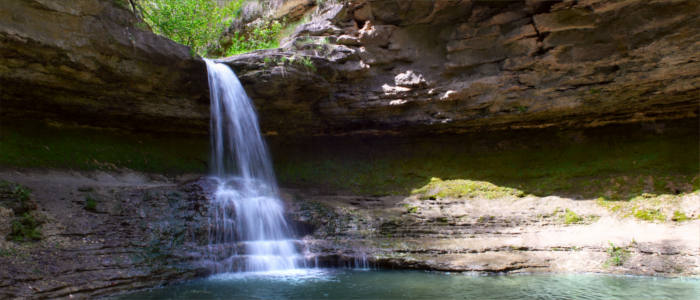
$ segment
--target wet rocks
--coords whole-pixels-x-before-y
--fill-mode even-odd
[[[205,180],[179,182],[161,178],[152,178],[136,173],[97,173],[53,172],[3,172],[0,178],[31,188],[33,200],[44,219],[41,229],[41,241],[0,240],[0,296],[8,298],[24,298],[95,297],[143,288],[204,275],[210,271],[200,262],[203,247],[208,243],[207,213],[208,209],[207,184]],[[95,202],[92,210],[86,207],[86,198]]]

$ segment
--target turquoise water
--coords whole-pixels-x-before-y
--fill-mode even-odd
[[[484,276],[415,271],[370,271],[342,269],[308,269],[289,273],[229,273],[189,282],[120,296],[115,299],[656,299],[671,299],[675,300],[692,299],[700,299],[700,279],[678,279],[647,277],[585,274],[557,275],[528,275]]]

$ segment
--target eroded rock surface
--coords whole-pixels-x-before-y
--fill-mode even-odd
[[[697,117],[699,80],[700,4],[696,1],[614,1],[598,0],[576,1],[381,1],[359,0],[346,3],[322,5],[317,11],[310,1],[292,1],[278,11],[296,20],[302,15],[313,15],[312,22],[299,25],[292,36],[282,41],[282,49],[265,50],[224,59],[237,72],[256,105],[265,132],[290,136],[331,135],[361,132],[396,133],[454,132],[516,128],[573,127]],[[128,9],[108,0],[86,0],[63,2],[32,0],[3,1],[0,25],[0,78],[3,119],[20,118],[46,119],[95,126],[141,130],[205,133],[208,123],[206,70],[202,60],[191,56],[187,48],[150,33]]]
[[[698,112],[700,33],[700,4],[696,1],[495,1],[397,1],[353,1],[345,6],[331,5],[318,13],[311,23],[298,26],[293,36],[284,42],[282,50],[260,51],[223,60],[236,70],[259,109],[264,129],[282,134],[333,134],[367,130],[387,132],[441,131],[454,132],[489,129],[596,126],[607,124],[696,117]]]
[[[56,1],[32,0],[7,0],[0,3],[0,115],[5,123],[12,119],[42,119],[76,124],[137,130],[206,133],[208,126],[208,93],[205,64],[190,54],[189,48],[154,34],[125,7],[120,6],[118,1],[98,0]]]
[[[5,238],[11,224],[0,222],[0,265],[0,297],[9,299],[36,298],[90,298],[164,284],[207,274],[210,270],[202,263],[203,249],[208,241],[208,193],[205,189],[206,185],[193,181],[176,181],[159,176],[151,176],[130,172],[126,173],[38,171],[25,172],[5,171],[0,174],[3,183],[19,184],[27,188],[32,202],[36,205],[35,218],[40,220],[40,240],[20,242]],[[2,203],[0,209],[4,220],[19,216],[18,211]]]
[[[371,265],[390,268],[407,268],[462,272],[493,273],[544,272],[592,272],[668,276],[700,274],[699,230],[697,216],[691,221],[676,224],[646,222],[623,217],[596,204],[594,200],[577,200],[555,196],[541,197],[530,196],[489,198],[481,197],[440,197],[430,198],[391,196],[380,197],[324,194],[300,190],[288,190],[290,199],[296,199],[289,208],[294,219],[313,225],[315,229],[305,240],[310,252],[318,256],[320,261],[333,265],[355,264],[359,257],[365,257]],[[700,194],[696,192],[682,197],[681,202],[696,203],[686,208],[692,216],[700,215]],[[566,215],[574,212],[577,216],[574,220]],[[611,251],[613,245],[621,250]]]

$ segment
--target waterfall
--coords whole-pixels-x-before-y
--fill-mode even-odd
[[[210,217],[209,251],[212,257],[223,256],[227,259],[215,259],[214,267],[216,272],[289,270],[297,268],[301,259],[295,241],[291,239],[292,232],[284,216],[284,208],[278,194],[278,189],[267,148],[260,131],[256,113],[249,98],[235,74],[228,66],[205,59],[207,65],[211,104],[211,172],[218,186],[212,201],[212,213]]]

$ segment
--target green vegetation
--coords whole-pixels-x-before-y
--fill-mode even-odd
[[[277,21],[271,21],[257,24],[247,36],[241,36],[236,32],[231,39],[231,44],[227,49],[224,56],[229,56],[249,52],[254,50],[263,49],[275,48],[279,47],[279,35],[283,25]]]
[[[506,197],[520,197],[524,196],[523,192],[515,189],[497,186],[488,182],[467,180],[449,180],[443,181],[442,179],[433,177],[427,185],[412,191],[412,194],[420,195],[420,199],[453,198],[458,198],[465,197],[472,198],[481,197],[491,199]]]
[[[300,56],[302,57],[294,56],[289,57],[285,56],[279,56],[272,58],[268,56],[263,58],[263,62],[266,67],[283,66],[290,66],[295,64],[301,66],[305,68],[309,71],[315,72],[317,70],[315,65],[313,61],[310,57],[306,56]]]
[[[522,106],[516,106],[516,110],[521,113],[524,113],[528,111],[530,107],[524,106],[520,105]]]
[[[584,219],[573,211],[567,208],[565,211],[564,218],[564,223],[567,224],[572,224],[581,223]]]
[[[675,212],[674,210],[671,220],[677,222],[681,222],[689,220],[688,216],[683,212],[678,210],[676,210]]]
[[[234,32],[226,37],[225,41],[220,39],[235,19],[241,18],[242,7],[246,0],[237,0],[231,1],[224,7],[218,6],[214,0],[140,0],[135,2],[143,15],[145,21],[155,33],[165,36],[177,42],[191,47],[194,53],[204,56],[214,53],[220,55],[229,56],[249,52],[253,50],[275,48],[279,47],[279,40],[292,33],[295,28],[302,23],[310,21],[308,16],[296,22],[288,24],[284,21],[273,20],[269,17],[263,17],[257,21],[247,24],[251,27],[243,33]],[[123,6],[128,7],[128,3],[117,3]]]
[[[97,202],[93,197],[88,195],[85,198],[84,208],[89,211],[94,212],[98,211],[97,210],[96,208],[97,206]]]
[[[208,136],[173,136],[165,134],[153,135],[121,131],[102,130],[86,128],[67,127],[58,125],[47,126],[39,125],[22,125],[16,127],[4,126],[0,133],[0,165],[8,167],[52,168],[116,170],[127,168],[139,171],[170,174],[189,172],[206,172],[209,152]]]
[[[19,252],[17,249],[10,247],[6,248],[0,248],[0,257],[11,257],[16,256]]]
[[[39,229],[41,222],[37,220],[33,211],[36,209],[36,203],[31,200],[31,193],[29,189],[21,185],[5,181],[0,181],[0,205],[7,208],[11,209],[14,215],[14,219],[11,222],[10,232],[6,238],[11,241],[20,242],[36,241],[41,239],[41,233]]]
[[[666,217],[661,211],[660,209],[637,209],[632,213],[635,218],[647,221],[665,221]]]
[[[308,14],[303,17],[298,20],[299,21],[291,22],[287,23],[280,31],[278,36],[281,38],[291,36],[295,31],[297,27],[303,24],[307,23],[311,21],[311,16],[312,15]]]
[[[351,137],[304,140],[295,144],[270,142],[278,177],[281,183],[289,185],[308,185],[371,195],[408,194],[415,190],[426,191],[432,177],[440,178],[444,181],[470,186],[477,182],[485,182],[498,187],[507,188],[538,196],[555,195],[588,199],[601,198],[600,203],[608,207],[621,205],[626,207],[628,201],[645,193],[666,201],[700,189],[700,149],[695,141],[696,131],[662,135],[629,135],[639,129],[631,129],[621,133],[593,132],[580,142],[572,142],[566,133],[539,134],[515,133],[505,137],[496,136],[492,140],[509,142],[504,146],[487,146],[483,136],[452,136],[415,139],[385,138],[380,139]]]
[[[316,68],[312,60],[308,56],[304,56],[306,57],[303,57],[299,60],[301,64],[302,65],[308,69],[308,70],[316,72]]]
[[[688,194],[698,194],[700,191],[697,190],[691,193],[685,193],[680,195],[664,194],[656,195],[658,194],[643,193],[630,199],[624,200],[610,200],[601,197],[597,199],[598,204],[623,217],[633,217],[641,220],[653,222],[654,221],[666,221],[668,215],[676,216],[676,212],[682,213],[676,209],[680,204],[681,197]]]
[[[145,20],[155,33],[165,36],[179,43],[189,46],[197,54],[204,56],[206,47],[211,43],[215,42],[229,26],[235,16],[239,13],[243,0],[230,1],[226,7],[219,7],[214,0],[143,0],[139,2]]]
[[[414,214],[418,212],[419,208],[417,206],[413,206],[409,204],[404,204],[404,208],[406,208],[406,212],[409,214]]]
[[[629,257],[631,252],[625,248],[615,245],[611,242],[609,242],[610,247],[606,251],[610,258],[606,261],[606,265],[618,266],[622,266]]]
[[[28,212],[24,212],[21,216],[17,217],[12,221],[11,226],[11,231],[7,238],[9,240],[17,242],[23,242],[36,241],[42,238],[41,234],[39,230],[40,223],[36,220],[34,216]]]

